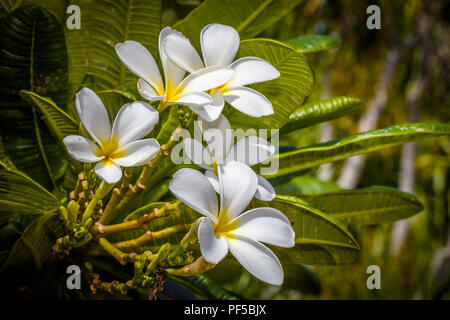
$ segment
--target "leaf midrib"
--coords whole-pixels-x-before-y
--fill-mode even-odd
[[[420,209],[420,207],[419,206],[415,206],[412,204],[408,205],[394,206],[392,206],[376,208],[371,209],[359,210],[351,210],[343,212],[329,212],[330,215],[341,218],[344,217],[350,217],[359,215],[368,214],[380,211],[383,211],[383,213],[388,213],[391,211],[399,210],[404,209]]]
[[[309,238],[301,237],[303,238],[297,238],[295,239],[295,243],[301,245],[312,245],[310,244],[324,246],[338,247],[354,249],[354,250],[359,251],[359,250],[358,246],[352,244],[348,244],[340,242],[337,242],[325,240],[321,240]]]
[[[263,3],[257,9],[253,11],[253,13],[246,18],[236,29],[239,33],[252,22],[256,19],[263,10],[273,2],[272,0],[268,0]]]

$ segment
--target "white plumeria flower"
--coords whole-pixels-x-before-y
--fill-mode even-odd
[[[110,184],[115,183],[121,179],[122,175],[121,167],[131,167],[144,165],[154,158],[160,149],[159,143],[154,139],[143,139],[154,127],[157,123],[159,118],[158,112],[146,102],[134,102],[123,106],[118,113],[111,130],[110,121],[106,110],[100,98],[91,90],[84,87],[76,96],[76,108],[82,124],[94,141],[78,135],[66,136],[63,141],[70,155],[77,160],[83,162],[98,162],[95,166],[94,171],[101,179]]]
[[[205,149],[201,142],[187,137],[184,141],[184,149],[188,157],[196,164],[206,170],[205,175],[210,181],[217,193],[220,193],[218,178],[217,165],[232,161],[237,161],[250,166],[263,162],[274,154],[275,150],[274,146],[264,139],[256,136],[245,137],[232,146],[233,138],[232,130],[228,120],[225,116],[221,115],[218,119],[212,122],[199,121],[200,128],[208,145]],[[256,174],[258,181],[255,198],[265,201],[272,201],[276,194],[270,182],[261,176]]]
[[[210,93],[214,100],[211,106],[214,107],[217,117],[222,111],[225,101],[241,112],[253,117],[259,117],[274,114],[271,102],[263,95],[257,91],[244,86],[256,83],[272,80],[279,77],[281,73],[268,62],[260,58],[254,57],[247,57],[241,58],[233,62],[239,47],[240,41],[238,32],[232,27],[219,24],[211,24],[202,29],[200,38],[203,61],[188,39],[180,34],[175,33],[166,37],[163,44],[164,49],[167,55],[172,61],[185,70],[192,73],[205,67],[218,66],[227,66],[234,70],[234,74],[230,81],[219,87],[211,90]],[[205,118],[208,121],[215,120],[214,118],[210,120]]]
[[[199,224],[198,237],[203,258],[209,263],[217,264],[230,252],[248,272],[263,281],[276,285],[281,285],[284,276],[282,266],[274,253],[261,242],[281,247],[293,247],[295,243],[295,234],[289,221],[279,210],[268,207],[256,208],[242,213],[249,204],[256,190],[257,180],[255,173],[247,166],[238,162],[231,162],[224,165],[218,165],[220,189],[220,206],[214,189],[205,176],[196,170],[187,168],[181,169],[175,173],[169,187],[172,193],[184,203],[205,216]]]
[[[229,68],[217,66],[208,67],[191,74],[184,78],[186,72],[168,59],[162,47],[163,40],[170,35],[177,35],[180,33],[168,27],[161,30],[159,37],[159,50],[160,58],[164,72],[165,80],[164,84],[156,62],[148,50],[138,42],[132,41],[117,44],[115,48],[120,59],[127,67],[132,72],[140,78],[137,85],[139,92],[144,99],[151,101],[161,101],[159,111],[172,104],[179,104],[188,106],[194,112],[204,118],[208,118],[216,113],[209,107],[204,107],[213,101],[212,97],[204,91],[220,86],[230,80],[234,72]]]

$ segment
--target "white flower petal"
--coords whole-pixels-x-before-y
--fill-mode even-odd
[[[254,240],[281,247],[288,248],[295,246],[295,233],[289,221],[285,215],[276,209],[268,207],[263,207],[250,210],[237,217],[232,223],[236,223],[237,227],[232,231],[230,233],[234,235],[238,235],[253,239]]]
[[[205,176],[209,181],[210,182],[217,193],[220,193],[220,187],[218,178],[215,173],[211,170],[206,170],[205,172]]]
[[[227,156],[227,160],[230,161],[232,160],[247,164],[248,166],[252,166],[256,164],[260,163],[264,161],[273,155],[275,151],[275,147],[264,139],[256,136],[249,136],[251,137],[246,137],[238,141],[232,148],[229,152]]]
[[[188,168],[184,168],[177,171],[174,175],[172,180],[169,185],[169,188],[176,197],[188,206],[216,222],[217,221],[218,207],[218,203],[217,196],[213,187],[203,174],[199,171]]]
[[[67,149],[69,154],[75,159],[79,161],[86,162],[96,162],[102,159],[102,157],[98,157],[97,155],[100,151],[97,145],[86,138],[81,136],[75,135],[71,135],[66,137],[62,140]]]
[[[137,83],[137,88],[140,95],[145,99],[151,101],[158,101],[162,100],[166,97],[165,93],[164,95],[158,95],[158,94],[154,88],[144,80],[143,79],[139,79]]]
[[[270,284],[277,285],[281,285],[283,281],[284,275],[281,264],[273,252],[268,248],[262,244],[254,240],[244,237],[235,235],[237,236],[227,237],[229,245],[229,249],[232,254],[247,271],[254,276],[259,279]]]
[[[235,108],[243,113],[253,117],[259,117],[274,114],[273,108],[271,103],[265,96],[253,89],[245,87],[238,87],[230,90],[226,90],[223,94],[226,102],[230,104]]]
[[[119,111],[114,122],[112,132],[112,136],[117,140],[119,147],[123,146],[132,141],[140,139],[146,136],[154,127],[158,122],[159,118],[159,114],[152,106],[144,102],[138,101],[123,106]]]
[[[227,84],[227,88],[231,88],[272,80],[278,78],[280,75],[279,71],[273,67],[270,63],[262,59],[255,57],[245,57],[237,60],[229,66],[235,71],[232,79]]]
[[[118,165],[124,167],[131,167],[144,165],[154,158],[157,154],[159,152],[160,146],[156,139],[150,138],[152,139],[147,139],[139,140],[131,142],[124,146],[120,148],[119,153],[124,155],[118,158],[114,158],[114,162]]]
[[[174,100],[168,101],[169,103],[182,104],[188,106],[194,105],[195,106],[200,106],[208,104],[212,102],[212,99],[210,95],[206,93],[202,92],[194,92],[192,93],[184,94]]]
[[[240,40],[238,32],[232,27],[219,24],[211,24],[202,29],[200,37],[202,52],[204,60],[206,66],[227,66],[231,64],[239,48]]]
[[[191,105],[188,105],[191,110],[198,115],[204,120],[208,122],[210,122],[216,120],[220,115],[223,109],[223,104],[218,106],[213,104],[199,105],[189,104]]]
[[[232,78],[234,72],[232,69],[223,67],[211,66],[213,67],[206,67],[188,75],[180,84],[176,90],[177,94],[182,95],[195,92],[201,92],[205,91],[221,86],[227,82]]]
[[[104,181],[108,183],[108,184],[112,184],[117,182],[121,179],[122,175],[122,171],[120,167],[118,165],[111,161],[99,161],[94,168],[95,173]]]
[[[84,127],[88,132],[92,138],[96,140],[101,145],[106,142],[109,142],[111,133],[111,129],[108,115],[103,103],[97,95],[89,88],[84,88],[76,94],[76,108],[81,121]]]
[[[257,188],[257,178],[253,170],[246,165],[239,162],[232,161],[222,165],[218,165],[218,172],[220,187],[220,199],[221,203],[220,210],[220,214],[226,214],[226,220],[231,220],[243,212],[253,198]]]
[[[209,219],[204,218],[200,223],[198,230],[198,238],[200,245],[201,254],[206,261],[213,264],[217,264],[227,255],[228,251],[228,242],[225,236],[222,236],[219,238],[216,237],[212,223]]]
[[[154,88],[157,92],[162,93],[164,90],[162,79],[157,65],[154,59],[148,50],[141,44],[135,41],[126,41],[123,43],[119,43],[114,47],[119,58],[132,73],[143,79]]]
[[[212,122],[200,121],[200,127],[202,131],[205,141],[207,142],[210,153],[213,157],[219,164],[223,164],[223,161],[228,153],[229,152],[233,137],[229,121],[224,115],[220,115],[217,120]]]
[[[171,34],[164,39],[163,46],[165,52],[169,59],[180,67],[190,73],[194,72],[204,67],[201,59],[199,55],[188,39],[182,35],[178,34]]]
[[[182,35],[179,32],[174,30],[169,27],[166,27],[161,30],[159,37],[159,49],[160,59],[163,67],[165,80],[165,88],[166,92],[171,92],[179,85],[183,78],[185,74],[185,70],[184,70],[177,65],[168,58],[166,52],[164,51],[163,44],[165,40],[168,36],[173,34],[177,34]]]
[[[263,201],[271,201],[275,198],[276,194],[274,189],[270,182],[261,176],[257,174],[258,181],[258,185],[257,190],[255,194],[255,198],[256,198]]]
[[[191,160],[196,164],[201,167],[205,169],[210,169],[211,163],[212,165],[212,160],[209,153],[207,149],[203,147],[203,145],[197,140],[189,138],[185,138],[184,141],[184,151]]]

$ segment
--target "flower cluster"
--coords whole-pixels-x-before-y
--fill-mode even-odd
[[[262,243],[284,247],[292,247],[295,243],[295,234],[289,221],[279,210],[270,207],[258,208],[245,211],[254,197],[269,202],[275,197],[274,189],[268,181],[254,172],[250,167],[266,160],[274,154],[275,148],[268,141],[256,136],[243,138],[234,145],[229,120],[221,114],[226,102],[241,112],[253,117],[259,117],[273,114],[273,108],[269,100],[257,91],[245,86],[277,78],[280,74],[269,62],[255,57],[242,57],[233,62],[238,50],[240,41],[238,32],[231,27],[218,24],[205,26],[200,35],[202,59],[186,37],[167,26],[159,35],[159,56],[164,74],[164,81],[155,60],[145,47],[134,41],[127,41],[116,45],[116,51],[121,61],[138,77],[137,87],[141,96],[151,103],[160,102],[156,111],[149,103],[139,101],[124,105],[118,113],[111,128],[107,112],[99,97],[86,87],[76,95],[76,109],[87,135],[83,136],[74,135],[65,137],[64,142],[70,154],[78,161],[96,163],[94,171],[105,183],[114,184],[122,178],[122,167],[146,166],[158,153],[161,145],[154,139],[144,139],[158,122],[160,112],[170,105],[185,105],[199,116],[199,123],[203,136],[207,143],[206,149],[199,140],[189,139],[184,140],[185,152],[191,160],[205,171],[183,168],[175,173],[169,187],[174,196],[190,207],[204,216],[199,222],[197,234],[203,259],[210,264],[218,264],[229,252],[255,277],[272,284],[279,285],[283,282],[283,270],[279,261],[272,251]]]

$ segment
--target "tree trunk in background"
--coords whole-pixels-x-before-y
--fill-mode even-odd
[[[398,188],[403,191],[413,194],[415,182],[415,168],[416,150],[417,144],[413,142],[404,145],[402,148],[402,153],[400,163],[399,183]],[[417,122],[419,109],[418,105],[418,101],[426,85],[426,80],[423,74],[420,77],[407,92],[406,100],[408,111],[408,122]],[[393,227],[390,251],[391,255],[397,255],[401,250],[409,230],[409,219],[401,220],[394,223]]]
[[[360,119],[358,125],[358,132],[363,132],[374,129],[376,128],[380,115],[385,107],[388,99],[388,92],[393,75],[402,50],[400,47],[394,47],[387,53],[384,65],[383,75],[378,81],[375,90],[374,98],[368,103],[368,106],[365,112]],[[347,189],[351,189],[356,187],[358,183],[365,164],[366,159],[366,155],[360,155],[351,157],[346,160],[337,183],[341,187]]]
[[[327,163],[320,166],[317,173],[317,176],[320,180],[327,181],[331,180],[333,178],[334,170],[334,163]],[[321,100],[329,99],[331,95],[330,94],[330,68],[328,68],[323,72],[322,81],[322,85],[323,89],[322,91]],[[328,122],[326,122],[321,125],[321,137],[320,142],[325,142],[331,140],[335,138],[334,129],[333,125]],[[332,57],[329,58],[332,60]]]
[[[429,37],[432,18],[428,14],[424,14],[418,17],[417,26],[417,32],[419,40],[423,45],[422,68],[418,77],[410,88],[406,91],[406,101],[408,113],[408,122],[418,122],[419,116],[419,100],[427,84],[427,75],[429,68],[429,54],[433,47]],[[415,184],[415,168],[416,150],[417,144],[413,142],[403,146],[400,167],[398,188],[403,191],[413,193]],[[393,225],[391,240],[390,254],[395,256],[399,254],[404,244],[408,234],[409,228],[409,219],[398,221]]]

